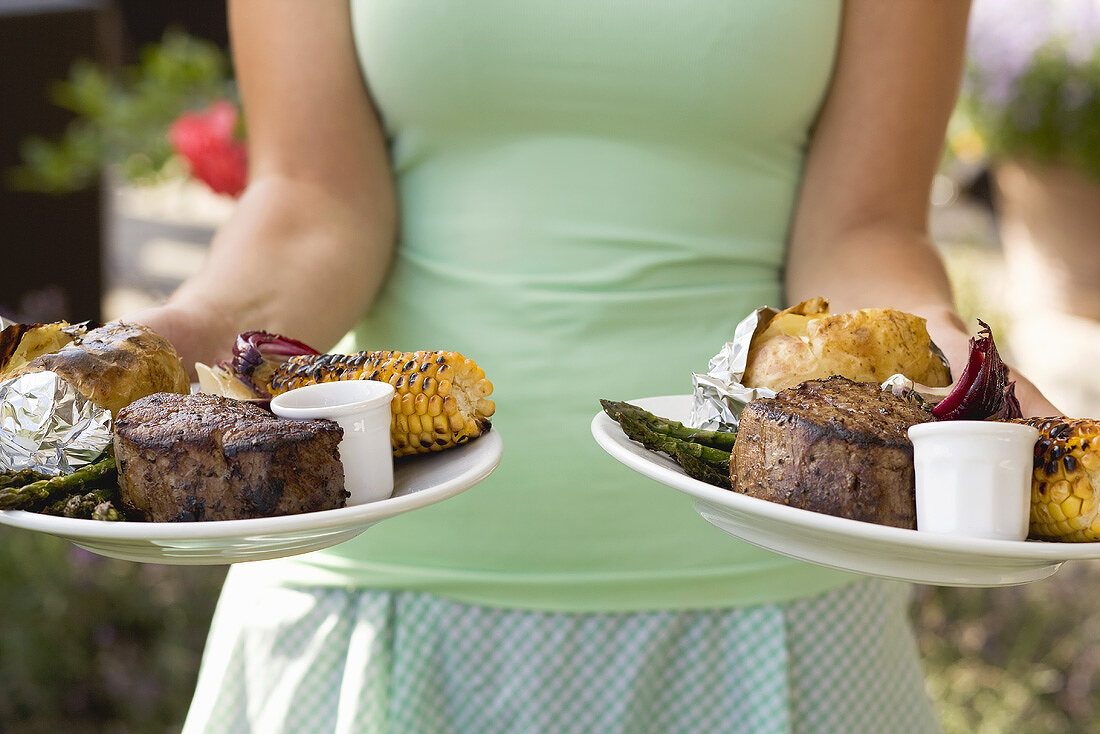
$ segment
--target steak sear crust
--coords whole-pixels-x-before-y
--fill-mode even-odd
[[[239,519],[291,514],[344,507],[347,495],[338,447],[344,431],[335,422],[324,420],[286,420],[248,403],[212,395],[184,395],[160,393],[137,400],[118,412],[114,425],[114,442],[122,501],[128,510],[139,512],[149,521],[190,521]]]
[[[870,383],[858,383],[836,376],[821,380],[811,380],[778,393],[775,398],[758,399],[748,404],[742,413],[730,464],[732,489],[737,492],[786,505],[846,518],[912,529],[916,528],[913,448],[906,431],[910,426],[934,420],[929,412]]]

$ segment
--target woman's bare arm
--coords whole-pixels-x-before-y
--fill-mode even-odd
[[[967,0],[846,0],[837,63],[830,89],[812,139],[790,243],[786,276],[787,297],[792,303],[819,295],[827,296],[837,311],[873,306],[891,306],[926,317],[933,339],[945,351],[957,375],[968,354],[968,331],[955,312],[948,279],[927,232],[928,193],[941,153],[946,123],[954,104],[964,53],[968,4]],[[1028,383],[1021,381],[1017,388],[1026,414],[1052,414],[1058,412]]]
[[[231,0],[229,14],[235,64],[248,128],[250,182],[229,221],[218,231],[203,269],[175,292],[165,306],[134,314],[177,344],[187,364],[224,358],[237,332],[255,328],[277,331],[323,348],[331,346],[366,310],[383,280],[392,253],[396,226],[395,195],[380,122],[370,101],[356,61],[347,0]]]

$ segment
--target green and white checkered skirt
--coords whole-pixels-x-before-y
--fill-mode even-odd
[[[185,734],[325,732],[367,734],[678,734],[682,733],[921,734],[940,731],[923,680],[907,618],[908,586],[868,579],[822,595],[785,604],[720,610],[613,613],[556,613],[481,607],[421,593],[326,587],[296,588],[229,583],[219,603]]]

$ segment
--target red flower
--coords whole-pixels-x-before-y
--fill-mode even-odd
[[[238,197],[247,184],[247,155],[245,145],[235,137],[238,113],[234,105],[228,101],[223,100],[214,103],[204,111],[187,113],[180,116],[169,128],[169,139],[176,152],[188,161],[192,174],[210,187],[215,192]]]

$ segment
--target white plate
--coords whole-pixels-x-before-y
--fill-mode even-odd
[[[733,536],[770,551],[818,565],[868,575],[927,584],[951,586],[1004,586],[1036,581],[1053,575],[1066,560],[1100,559],[1100,543],[1058,543],[972,539],[943,536],[846,519],[799,509],[735,493],[688,477],[680,467],[662,454],[651,452],[626,437],[616,422],[601,411],[592,421],[592,433],[599,445],[617,460],[633,470],[695,498],[695,510],[709,522]],[[690,414],[691,396],[682,395],[647,398],[629,401],[657,415],[683,422]]]
[[[502,442],[497,432],[492,430],[468,444],[442,452],[398,461],[395,467],[395,490],[392,498],[332,510],[256,519],[174,523],[106,522],[59,517],[22,511],[0,511],[0,524],[52,534],[98,554],[133,561],[167,564],[210,565],[285,557],[325,548],[351,539],[379,521],[443,501],[471,487],[486,478],[498,466],[502,453]]]

